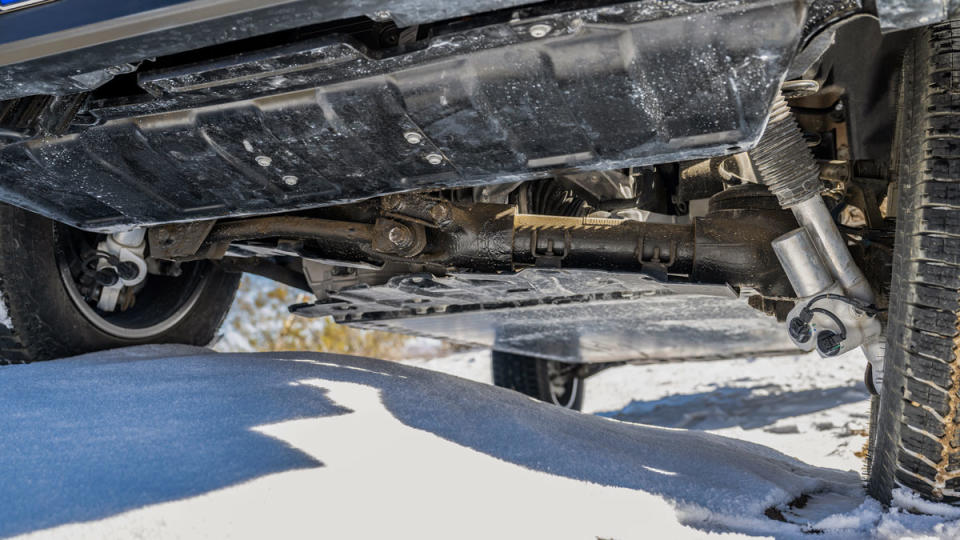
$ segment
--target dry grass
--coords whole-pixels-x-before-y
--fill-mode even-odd
[[[405,335],[356,329],[334,323],[329,319],[308,319],[289,314],[286,307],[292,304],[313,301],[313,296],[261,278],[244,276],[234,304],[223,326],[224,340],[216,347],[221,350],[266,352],[273,351],[316,351],[366,356],[392,360],[398,360],[410,355],[407,349],[413,338]],[[447,354],[457,349],[456,346],[438,343],[434,354]]]

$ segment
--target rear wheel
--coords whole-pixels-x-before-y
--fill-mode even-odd
[[[497,351],[492,352],[494,385],[511,389],[545,402],[552,403],[568,409],[581,410],[584,393],[584,378],[577,374],[577,366],[538,358]]]
[[[882,390],[871,424],[870,492],[881,501],[890,502],[894,488],[907,487],[930,499],[960,503],[960,332],[960,166],[960,21],[936,25],[925,30],[908,50],[904,62],[898,124],[899,199],[894,264]]]
[[[122,305],[112,312],[101,311],[92,295],[97,286],[84,276],[84,269],[102,236],[77,230],[14,207],[0,205],[0,283],[0,364],[43,360],[130,345],[150,343],[175,343],[206,345],[211,342],[230,306],[241,275],[226,273],[209,262],[186,263],[165,275],[149,274],[144,282],[134,290],[124,291]]]

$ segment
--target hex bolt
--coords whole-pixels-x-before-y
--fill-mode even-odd
[[[438,203],[431,208],[429,212],[430,216],[436,224],[441,225],[448,223],[450,220],[450,210],[444,203]]]
[[[286,185],[290,186],[294,186],[298,184],[299,180],[297,176],[291,175],[286,175],[282,177],[282,180]]]
[[[272,159],[267,156],[261,155],[254,158],[257,164],[263,167],[269,167],[272,163]]]
[[[412,231],[408,227],[401,225],[394,225],[387,231],[387,238],[396,248],[403,249],[410,247],[413,243],[414,240]]]
[[[425,157],[426,161],[432,165],[440,165],[443,161],[443,156],[439,154],[435,153],[431,153]]]
[[[414,145],[420,144],[422,142],[423,138],[421,134],[413,131],[408,132],[404,133],[404,137],[407,142]]]
[[[529,33],[532,37],[536,38],[540,38],[544,37],[549,34],[552,30],[551,26],[547,24],[540,23],[532,25],[529,29]]]

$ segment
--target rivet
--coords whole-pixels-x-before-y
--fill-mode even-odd
[[[435,153],[431,153],[425,157],[426,161],[432,165],[440,165],[443,161],[443,157],[439,154]]]
[[[267,156],[261,155],[254,158],[257,164],[263,167],[269,167],[272,163],[272,159]]]
[[[417,132],[412,131],[404,133],[404,138],[408,143],[416,145],[421,143],[423,139],[422,135]]]
[[[537,38],[541,38],[547,35],[552,31],[552,27],[547,24],[540,23],[532,25],[529,29],[529,33],[532,37]]]
[[[289,186],[293,186],[297,185],[299,180],[297,176],[291,175],[286,175],[282,177],[282,181],[287,185]]]

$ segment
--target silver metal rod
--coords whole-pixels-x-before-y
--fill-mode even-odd
[[[868,303],[874,303],[874,294],[866,278],[853,259],[846,243],[841,235],[821,196],[817,195],[794,205],[791,208],[799,224],[806,229],[811,240],[835,279],[849,296]]]

